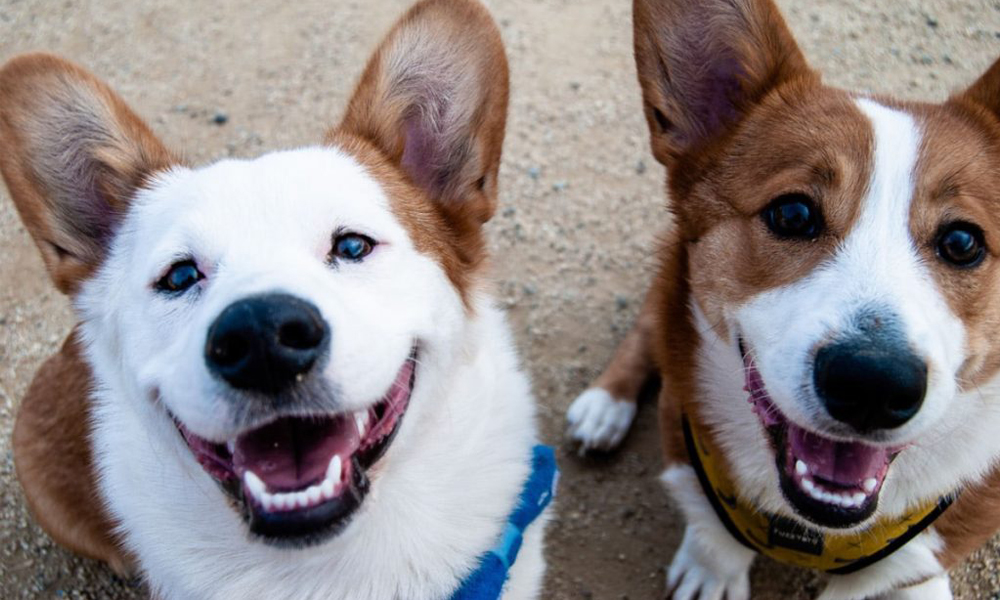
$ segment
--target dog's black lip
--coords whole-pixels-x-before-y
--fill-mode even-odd
[[[864,504],[857,508],[850,508],[834,506],[815,499],[799,488],[788,473],[787,465],[785,465],[787,449],[786,444],[787,424],[765,426],[769,446],[773,454],[779,479],[779,487],[783,496],[795,513],[814,524],[831,529],[846,529],[860,525],[870,518],[877,510],[881,489],[877,490]],[[746,355],[746,345],[742,336],[737,336],[737,346],[742,361]],[[787,422],[787,417],[782,413],[783,420]],[[895,454],[889,460],[894,460]]]
[[[319,544],[337,535],[346,527],[366,496],[371,484],[366,473],[385,453],[397,434],[408,411],[404,411],[397,416],[393,429],[372,446],[358,450],[351,458],[351,478],[347,488],[337,497],[311,508],[277,513],[260,513],[251,506],[252,500],[246,497],[242,483],[235,473],[223,479],[212,477],[247,524],[252,537],[268,545],[283,548],[301,548]],[[418,349],[415,345],[407,360],[413,363],[413,370],[410,376],[408,393],[412,394],[416,379]],[[181,437],[185,438],[181,422],[168,411]],[[229,453],[223,444],[217,444],[221,452]]]

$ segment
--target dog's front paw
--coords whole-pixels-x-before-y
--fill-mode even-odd
[[[750,598],[749,568],[754,556],[753,552],[741,547],[728,551],[722,548],[707,548],[698,541],[698,534],[689,526],[686,530],[681,546],[674,557],[667,574],[667,587],[668,597],[674,600],[746,600]]]
[[[590,388],[575,399],[567,413],[568,433],[569,437],[580,445],[580,451],[597,450],[605,451],[614,449],[620,444],[633,422],[636,412],[636,402],[629,400],[620,400],[613,398],[609,392],[601,388]]]

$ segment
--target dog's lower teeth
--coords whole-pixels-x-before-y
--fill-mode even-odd
[[[872,493],[875,489],[877,485],[877,480],[874,478],[869,478],[864,481],[862,486],[867,493]]]
[[[797,460],[795,465],[796,473],[800,475],[806,475],[808,472],[808,468],[806,464],[801,460]]]
[[[334,498],[342,476],[343,463],[341,458],[335,455],[331,460],[324,480],[305,489],[296,492],[278,493],[271,493],[267,491],[266,485],[256,474],[249,470],[244,473],[243,482],[245,492],[257,502],[267,512],[303,509],[311,507]]]
[[[837,493],[829,492],[820,488],[815,482],[807,477],[802,477],[800,485],[801,489],[814,499],[829,504],[846,508],[857,508],[861,506],[868,497],[864,492],[844,493]],[[796,472],[800,472],[799,464],[805,464],[800,461],[796,465]],[[865,482],[864,487],[869,487]]]

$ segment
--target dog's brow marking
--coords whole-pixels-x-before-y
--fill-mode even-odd
[[[914,192],[914,170],[917,163],[920,133],[914,120],[909,114],[888,108],[868,99],[857,99],[857,106],[870,120],[874,133],[872,175],[866,195],[862,202],[860,219],[855,230],[848,238],[849,242],[854,242],[854,257],[866,256],[871,261],[880,261],[879,250],[893,250],[887,246],[894,246],[897,252],[904,247],[916,253],[909,231],[910,209]]]

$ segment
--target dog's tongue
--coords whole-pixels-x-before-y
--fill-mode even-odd
[[[250,470],[262,480],[271,492],[300,490],[318,482],[323,479],[331,459],[336,453],[346,460],[356,451],[360,443],[357,427],[353,419],[341,416],[330,418],[309,419],[305,418],[284,418],[237,437],[233,453],[233,466],[238,476],[242,477],[245,471]]]
[[[801,460],[807,464],[812,474],[827,481],[844,486],[858,486],[871,477],[880,481],[889,458],[889,454],[887,450],[852,442],[840,442],[824,438],[808,432],[789,423],[788,436],[793,458]]]

